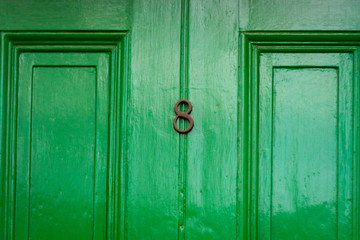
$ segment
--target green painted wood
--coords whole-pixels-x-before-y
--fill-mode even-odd
[[[0,239],[200,239],[359,239],[359,145],[358,141],[359,95],[359,49],[360,35],[359,4],[357,0],[269,1],[232,0],[228,1],[92,0],[87,1],[5,0],[0,2],[1,55],[0,114]],[[174,104],[181,98],[188,98],[193,105],[194,129],[187,135],[180,135],[173,130]],[[99,104],[107,104],[106,109],[99,110]],[[185,127],[186,123],[179,121],[179,126]]]
[[[248,99],[241,107],[240,116],[245,122],[240,130],[240,136],[248,140],[240,144],[241,158],[249,160],[240,164],[241,176],[239,183],[243,189],[239,198],[240,228],[242,239],[357,239],[359,235],[359,166],[358,145],[359,133],[357,128],[359,109],[358,81],[359,71],[358,34],[316,33],[254,33],[242,34],[242,47],[244,54],[241,62],[244,66],[242,76],[244,87],[240,88],[240,99]],[[304,38],[313,40],[307,44],[299,45]],[[334,42],[329,42],[330,37]]]
[[[27,30],[46,30],[50,31],[59,30],[123,30],[129,30],[131,26],[132,12],[132,1],[128,0],[90,0],[82,1],[70,0],[60,1],[38,0],[2,0],[0,3],[0,30],[16,30],[20,31]]]
[[[126,85],[123,61],[126,56],[119,51],[126,52],[125,33],[70,33],[66,34],[42,33],[11,33],[2,35],[7,48],[3,48],[5,58],[10,60],[4,63],[3,69],[9,69],[2,78],[7,80],[5,85],[8,90],[4,104],[8,112],[5,128],[6,141],[2,142],[5,147],[6,172],[2,176],[5,191],[1,194],[5,200],[2,204],[5,214],[1,221],[2,228],[1,233],[4,239],[81,239],[85,238],[104,239],[116,239],[122,224],[119,220],[123,214],[123,208],[119,200],[124,193],[122,185],[122,162],[120,138],[123,138],[118,130],[124,124],[121,115],[124,111],[121,98],[127,95],[121,93]],[[104,41],[96,40],[101,36]]]
[[[241,30],[248,31],[286,31],[290,30],[317,31],[360,31],[360,16],[357,14],[360,10],[360,2],[356,0],[320,0],[302,1],[280,0],[269,1],[265,0],[254,1],[250,0],[239,0],[239,26]]]
[[[109,57],[105,54],[37,54],[25,53],[20,56],[19,62],[17,131],[16,166],[15,203],[15,239],[66,239],[90,238],[105,239],[106,227],[106,201],[108,132],[109,84]]]
[[[179,92],[180,76],[180,42],[181,2],[177,0],[152,1],[134,0],[133,5],[134,10],[133,21],[133,26],[131,34],[131,83],[128,90],[129,95],[128,108],[128,122],[127,137],[128,141],[127,158],[127,188],[125,220],[126,227],[124,239],[161,239],[174,240],[178,239],[179,223],[179,210],[178,199],[180,194],[179,177],[179,154],[183,151],[179,147],[179,135],[173,128],[172,123],[175,116],[174,105],[180,98]]]
[[[6,176],[5,172],[7,167],[5,162],[6,156],[5,144],[6,140],[5,127],[6,123],[5,118],[6,120],[6,108],[3,106],[6,105],[6,99],[5,94],[6,88],[6,84],[4,84],[4,64],[0,64],[0,236],[5,239],[5,234],[6,210],[6,196],[5,198],[7,179],[6,181]],[[4,63],[4,40],[3,35],[1,35],[0,42],[0,61]]]
[[[283,53],[268,54],[264,53],[260,55],[259,68],[259,106],[258,153],[258,205],[257,214],[258,239],[352,239],[353,235],[352,222],[353,205],[352,201],[353,191],[352,187],[353,149],[353,92],[357,91],[353,86],[353,55],[346,53],[297,54]]]
[[[195,127],[187,136],[187,141],[186,208],[185,239],[191,240],[230,239],[236,239],[236,198],[237,132],[237,102],[233,100],[237,98],[238,41],[237,14],[237,1],[226,1],[222,2],[203,0],[205,1],[189,1],[189,65],[188,96],[193,105],[193,116],[195,123]]]
[[[94,236],[98,239],[105,239],[106,234],[106,201],[108,132],[109,84],[108,66],[109,60],[106,55],[90,54],[79,56],[72,54],[38,54],[34,56],[30,54],[24,54],[20,56],[19,67],[18,103],[17,144],[16,157],[17,165],[16,170],[17,174],[15,188],[15,239],[75,239]],[[86,62],[80,60],[85,57]],[[79,63],[85,67],[77,66]]]

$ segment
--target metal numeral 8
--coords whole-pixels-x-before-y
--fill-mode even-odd
[[[183,134],[187,133],[191,131],[194,125],[194,122],[192,118],[189,114],[190,114],[192,110],[192,106],[190,102],[189,101],[185,99],[180,99],[175,105],[174,109],[177,116],[174,118],[173,125],[175,130],[180,133]],[[189,126],[188,128],[184,130],[180,130],[176,125],[178,118],[187,119],[189,122]],[[189,107],[187,111],[185,112],[181,112],[178,107],[182,103],[187,103]]]

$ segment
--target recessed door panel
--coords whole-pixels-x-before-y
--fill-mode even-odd
[[[106,239],[107,176],[108,162],[109,95],[110,78],[109,71],[109,55],[104,53],[24,53],[19,56],[17,125],[16,132],[17,147],[16,152],[15,217],[15,239],[94,239]]]
[[[95,145],[95,135],[96,130],[95,123],[96,69],[91,67],[69,67],[37,67],[33,68],[32,105],[31,129],[30,166],[29,233],[29,239],[42,239],[46,234],[48,239],[65,238],[70,238],[75,235],[91,239],[94,207],[94,188],[95,182],[94,169],[96,172]],[[49,222],[53,223],[47,226],[47,230],[44,234],[41,226],[45,226]],[[72,228],[80,229],[75,234]],[[64,225],[64,221],[71,223]],[[48,201],[52,198],[56,201]],[[58,226],[62,226],[60,231]]]
[[[337,239],[337,196],[338,186],[337,182],[338,158],[337,149],[338,81],[337,69],[329,68],[289,69],[285,68],[274,70],[273,124],[272,183],[272,225],[273,237],[282,239],[292,232],[298,233],[301,239],[312,236],[318,236],[313,239]]]
[[[259,116],[258,139],[259,152],[258,161],[258,229],[259,239],[352,239],[353,205],[352,201],[353,191],[352,187],[353,149],[354,84],[353,69],[353,55],[349,53],[262,53],[260,57],[259,76]]]

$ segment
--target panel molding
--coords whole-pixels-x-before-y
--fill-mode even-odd
[[[1,95],[0,108],[1,137],[0,152],[0,235],[4,239],[15,239],[14,230],[14,215],[16,176],[16,158],[14,154],[16,147],[16,142],[18,78],[18,72],[17,68],[20,54],[24,52],[38,53],[43,52],[73,52],[85,53],[96,52],[109,54],[110,60],[110,98],[109,131],[108,167],[107,180],[108,178],[107,194],[106,239],[124,239],[125,225],[126,183],[126,152],[127,94],[128,53],[129,49],[128,32],[2,32],[1,37],[1,80],[0,91]]]
[[[238,123],[239,129],[238,133],[237,200],[237,239],[258,239],[257,218],[257,208],[258,194],[257,189],[258,159],[258,134],[256,129],[259,123],[258,116],[258,79],[259,71],[258,69],[261,53],[351,53],[354,57],[354,105],[353,128],[354,132],[353,141],[354,145],[353,172],[353,176],[357,176],[353,181],[353,200],[354,204],[353,215],[353,239],[358,239],[360,236],[359,228],[360,230],[360,183],[359,144],[360,134],[358,126],[359,124],[359,93],[360,59],[359,55],[360,43],[360,32],[354,32],[250,32],[242,31],[240,34],[239,51],[240,49],[239,62],[238,113]]]

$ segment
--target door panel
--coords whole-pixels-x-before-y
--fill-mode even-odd
[[[259,128],[258,137],[259,141],[258,190],[258,239],[351,239],[354,234],[351,227],[353,220],[352,186],[353,152],[353,127],[354,105],[353,96],[354,90],[353,55],[349,53],[261,53],[259,64]]]
[[[98,239],[104,239],[106,227],[106,200],[108,132],[109,86],[109,54],[88,53],[84,54],[69,53],[65,54],[57,53],[24,53],[19,56],[18,101],[17,147],[16,154],[17,161],[16,172],[15,239],[57,239],[74,238],[81,239],[90,238],[94,235]],[[45,232],[43,226],[48,226]]]
[[[7,239],[114,239],[117,234],[119,212],[123,212],[118,200],[123,194],[120,134],[119,130],[122,126],[121,107],[123,75],[120,67],[125,57],[119,50],[125,51],[123,33],[102,34],[72,33],[66,34],[34,33],[6,34],[4,40],[6,44],[6,57],[12,64],[4,63],[4,68],[9,70],[6,77],[8,114],[6,120],[6,159],[8,170],[4,176],[5,181],[6,217],[3,232]],[[100,35],[103,39],[98,41]]]
[[[358,128],[359,104],[359,51],[359,34],[346,33],[335,33],[249,32],[242,35],[243,71],[239,97],[245,102],[240,105],[240,119],[243,123],[239,136],[246,141],[240,143],[240,157],[246,161],[240,162],[241,175],[239,184],[240,189],[239,207],[243,210],[239,220],[243,222],[239,230],[243,239],[358,239],[359,235],[359,133]]]

